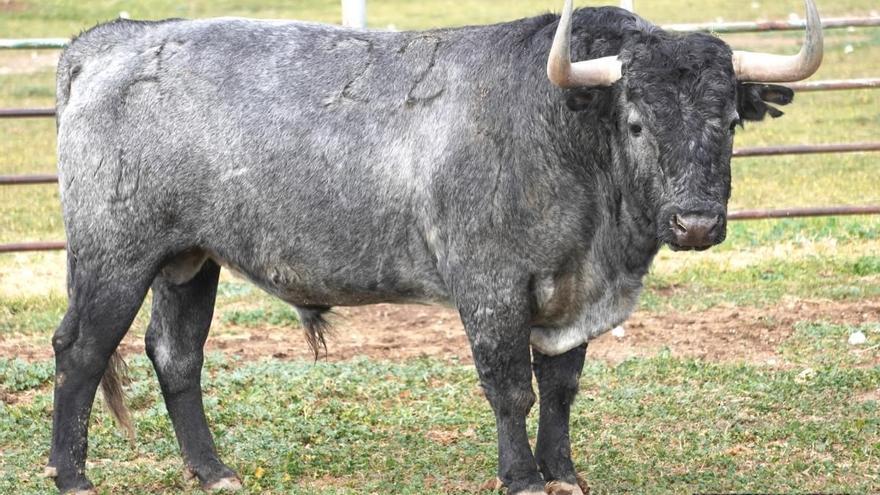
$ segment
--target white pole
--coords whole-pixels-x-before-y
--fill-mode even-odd
[[[342,24],[347,27],[362,29],[366,29],[366,0],[342,0]]]
[[[631,12],[634,12],[634,0],[621,0],[620,7]]]

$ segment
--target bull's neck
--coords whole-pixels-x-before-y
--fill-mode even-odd
[[[585,213],[596,216],[595,231],[591,237],[591,251],[604,259],[615,261],[608,266],[641,276],[645,275],[660,246],[657,237],[656,213],[649,195],[649,187],[638,180],[627,162],[621,146],[617,127],[607,118],[584,119],[572,114],[573,121],[566,123],[569,132],[562,132],[568,143],[568,151],[563,156],[575,157],[576,163],[569,163],[564,166],[586,171],[579,177],[586,182],[583,187],[594,199],[595,211]]]
[[[616,235],[600,237],[608,245],[603,247],[609,250],[619,250],[623,255],[622,261],[626,263],[628,270],[643,276],[647,273],[651,263],[661,245],[657,237],[658,228],[656,224],[657,213],[654,209],[653,202],[648,195],[648,184],[642,184],[632,175],[632,168],[625,163],[616,138],[612,137],[612,151],[611,161],[613,169],[609,175],[610,183],[602,184],[604,206],[607,216],[607,228]],[[609,242],[609,238],[617,240]]]

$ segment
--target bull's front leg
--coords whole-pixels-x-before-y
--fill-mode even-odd
[[[535,452],[537,463],[545,479],[548,483],[547,491],[554,495],[581,495],[589,491],[584,482],[579,483],[571,457],[571,451],[569,431],[570,411],[579,387],[579,378],[583,369],[587,346],[585,344],[563,354],[556,356],[548,356],[533,350],[533,365],[538,384],[540,399],[540,415],[538,437]]]
[[[538,469],[528,441],[526,426],[526,417],[535,401],[535,396],[531,384],[531,375],[529,338],[530,304],[525,294],[519,295],[508,288],[501,291],[479,288],[473,291],[468,291],[465,300],[458,299],[458,307],[470,341],[475,363],[485,394],[495,413],[498,439],[498,477],[508,488],[510,494],[544,494],[544,483]]]

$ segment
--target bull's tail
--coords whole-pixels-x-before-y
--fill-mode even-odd
[[[125,396],[123,387],[128,380],[127,373],[128,369],[126,364],[122,357],[117,351],[113,353],[101,381],[101,385],[102,393],[106,407],[114,418],[118,426],[125,432],[131,443],[134,443],[135,437],[135,431],[132,422],[130,413],[125,403]]]
[[[329,322],[324,318],[324,314],[330,311],[331,308],[327,306],[295,306],[303,328],[305,338],[317,361],[320,356],[320,350],[324,349],[325,356],[327,352],[326,335],[329,331],[331,327]]]

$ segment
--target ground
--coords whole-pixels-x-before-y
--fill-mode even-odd
[[[795,331],[800,322],[816,322],[834,325],[857,326],[880,322],[880,298],[870,298],[854,302],[792,299],[775,307],[760,309],[724,305],[697,312],[666,311],[662,312],[637,312],[625,325],[625,335],[619,339],[608,332],[590,343],[587,356],[613,365],[630,358],[650,357],[665,349],[674,357],[706,359],[715,362],[728,362],[775,366],[789,365],[780,347]],[[414,358],[430,358],[467,363],[472,361],[467,339],[455,310],[439,306],[399,305],[383,305],[336,309],[329,318],[333,325],[326,352],[319,359],[335,362],[364,358],[392,361],[403,361]],[[281,328],[265,325],[258,328],[243,327],[226,331],[208,341],[208,351],[219,351],[247,360],[274,358],[285,360],[307,360],[313,357],[299,331],[286,327]],[[0,338],[0,358],[16,358],[28,361],[46,360],[52,358],[52,351],[43,338]],[[143,354],[142,335],[132,333],[122,342],[121,351],[128,356]],[[880,364],[880,353],[876,353],[866,365]]]

